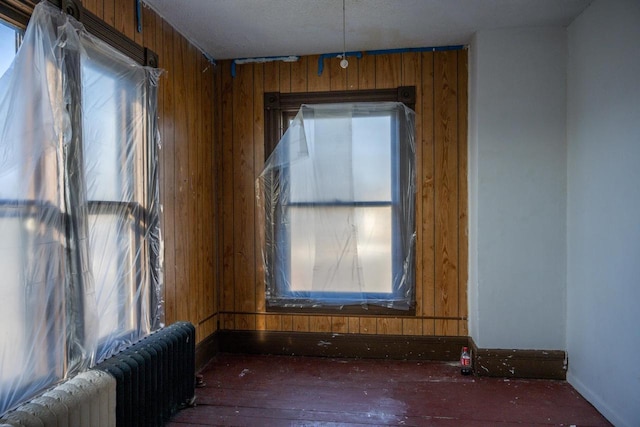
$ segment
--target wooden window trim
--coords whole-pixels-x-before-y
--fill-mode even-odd
[[[81,0],[47,0],[67,13],[83,24],[87,31],[107,43],[139,64],[156,68],[159,62],[157,54],[149,49],[141,46],[103,21],[83,6]],[[0,0],[0,16],[14,26],[25,29],[27,25],[37,1],[33,0]]]
[[[270,155],[279,141],[282,134],[283,125],[282,120],[283,113],[290,112],[297,112],[302,104],[350,103],[367,102],[402,102],[410,108],[415,110],[416,94],[415,86],[404,86],[393,89],[356,90],[342,91],[318,92],[289,93],[269,92],[264,94],[265,121],[265,160]]]
[[[0,15],[3,19],[16,27],[23,29],[26,27],[36,2],[35,1],[21,0],[0,0]]]
[[[365,102],[401,102],[415,111],[416,93],[416,86],[404,86],[396,88],[384,89],[290,93],[270,92],[264,93],[265,135],[264,145],[266,162],[282,136],[285,123],[283,118],[287,115],[292,116],[299,110],[302,104],[358,103]],[[372,305],[365,309],[359,304],[339,306],[339,308],[330,306],[312,307],[288,307],[266,304],[266,311],[293,314],[327,314],[389,316],[409,317],[416,316],[415,299],[413,305],[409,310],[404,310]]]

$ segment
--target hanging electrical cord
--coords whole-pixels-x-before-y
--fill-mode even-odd
[[[345,70],[348,66],[348,61],[346,55],[346,15],[345,0],[343,0],[343,51],[342,58],[340,62],[340,66]]]

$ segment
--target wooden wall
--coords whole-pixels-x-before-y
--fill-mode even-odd
[[[136,31],[134,2],[127,0],[83,0],[85,7],[140,44],[158,52],[161,67],[167,71],[161,78],[159,93],[159,113],[162,142],[160,175],[163,212],[166,323],[187,319],[196,325],[198,343],[219,328],[236,330],[308,331],[373,334],[436,335],[467,335],[467,160],[467,52],[463,51],[390,54],[351,59],[348,70],[341,69],[336,59],[326,60],[323,76],[317,76],[317,56],[304,57],[296,63],[239,64],[236,77],[232,79],[230,61],[220,61],[216,67],[209,64],[195,47],[147,7],[143,7],[143,32]],[[406,318],[363,316],[288,315],[265,312],[263,273],[260,246],[260,219],[255,206],[255,180],[264,163],[263,96],[264,91],[296,92],[397,87],[401,85],[415,85],[417,89],[416,113],[418,190],[417,199],[417,316]]]
[[[222,276],[219,305],[222,329],[329,332],[339,333],[467,336],[467,50],[454,51],[376,55],[351,60],[347,70],[340,69],[337,59],[326,60],[323,74],[318,76],[318,56],[302,57],[299,62],[237,65],[237,75],[232,78],[230,61],[220,62],[215,74],[215,85],[221,93],[214,99],[216,141],[222,141],[218,158],[220,222],[217,227]],[[392,88],[414,84],[417,90],[416,117],[417,164],[417,310],[414,317],[386,317],[330,315],[292,315],[265,312],[264,280],[260,244],[260,217],[255,204],[255,180],[264,165],[264,133],[263,92],[295,92],[382,88]]]
[[[201,341],[217,330],[216,293],[217,262],[215,225],[218,221],[215,208],[213,103],[214,95],[214,67],[207,62],[198,50],[148,7],[143,7],[143,28],[141,34],[136,31],[135,2],[130,0],[83,0],[83,5],[106,22],[139,44],[149,48],[159,55],[159,66],[167,71],[160,78],[158,109],[162,146],[160,154],[160,193],[163,206],[164,270],[164,299],[167,324],[180,320],[190,321],[196,326],[197,342]]]

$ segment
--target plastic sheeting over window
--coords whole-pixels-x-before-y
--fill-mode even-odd
[[[259,207],[265,212],[265,233],[262,250],[265,267],[267,304],[271,307],[327,307],[338,308],[354,305],[374,305],[403,310],[411,309],[414,303],[415,237],[415,169],[414,112],[402,103],[342,104],[303,105],[269,158],[257,182]]]
[[[79,24],[44,1],[36,6],[21,46],[12,65],[0,79],[0,252],[2,319],[0,323],[0,414],[43,389],[90,366],[161,325],[163,318],[162,302],[161,245],[158,211],[157,162],[156,87],[159,71],[139,65],[87,33]]]

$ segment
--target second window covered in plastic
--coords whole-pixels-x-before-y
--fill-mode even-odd
[[[271,307],[294,307],[299,308],[360,306],[365,309],[370,305],[402,310],[412,309],[414,300],[414,258],[415,236],[414,203],[415,173],[414,112],[402,103],[383,102],[377,103],[303,105],[269,158],[258,181],[261,206],[264,210],[266,222],[263,250],[267,285],[267,304]]]

